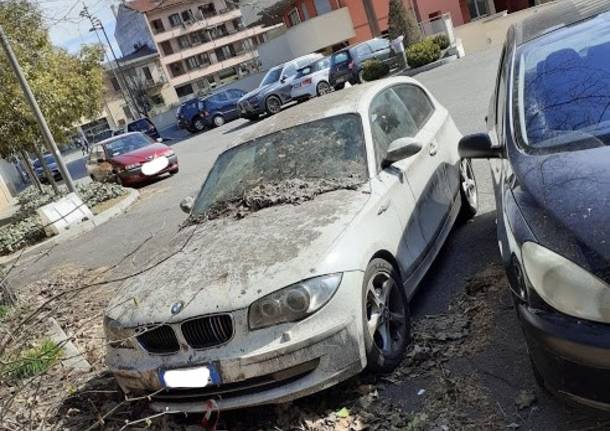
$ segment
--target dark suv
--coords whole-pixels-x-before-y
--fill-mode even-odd
[[[192,133],[200,132],[213,127],[219,127],[223,125],[227,122],[239,118],[239,112],[237,106],[237,102],[242,96],[246,94],[243,90],[235,89],[230,89],[217,92],[203,98],[196,98],[183,103],[178,109],[176,114],[178,127],[183,128]]]
[[[158,139],[161,137],[159,131],[151,120],[147,118],[141,118],[129,123],[127,126],[127,132],[140,132],[145,134],[154,139]]]
[[[331,58],[331,64],[329,76],[330,83],[336,90],[343,89],[347,81],[352,85],[363,82],[363,65],[366,60],[377,59],[387,64],[392,68],[397,67],[400,63],[400,56],[391,49],[389,41],[381,38],[376,38],[344,49],[333,54]]]

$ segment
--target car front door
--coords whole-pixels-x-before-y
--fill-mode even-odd
[[[283,103],[288,103],[291,99],[292,84],[297,73],[296,65],[292,63],[289,63],[284,67],[276,92],[280,97]]]

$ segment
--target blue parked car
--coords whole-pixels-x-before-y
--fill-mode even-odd
[[[200,132],[207,129],[224,125],[225,123],[239,118],[239,111],[237,105],[238,100],[247,93],[238,89],[229,89],[217,92],[205,97],[192,99],[182,104],[178,109],[176,114],[178,127],[185,129],[192,133]]]
[[[51,172],[55,180],[60,181],[62,177],[57,163],[53,155],[47,154],[43,156],[47,166]],[[42,183],[47,183],[48,181],[46,176],[41,161],[38,159],[36,159],[32,162],[36,175]]]

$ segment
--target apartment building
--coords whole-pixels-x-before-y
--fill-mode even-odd
[[[271,28],[260,26],[246,28],[242,23],[242,14],[236,2],[232,0],[131,0],[127,6],[144,14],[160,56],[160,62],[166,73],[170,84],[174,89],[178,98],[188,98],[198,91],[204,92],[242,77],[258,70],[259,65],[257,47],[266,40],[266,34]]]

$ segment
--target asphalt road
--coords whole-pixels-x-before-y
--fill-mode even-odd
[[[170,142],[180,158],[180,173],[176,176],[160,180],[141,188],[141,199],[129,212],[72,241],[57,245],[51,250],[43,250],[23,258],[17,272],[22,282],[39,279],[52,271],[65,266],[72,267],[98,268],[114,265],[126,254],[148,240],[136,256],[118,267],[116,272],[129,273],[154,255],[159,246],[169,240],[184,218],[178,206],[181,199],[196,192],[219,152],[231,144],[240,131],[249,125],[239,119],[220,128],[186,139],[181,131],[171,129],[164,132],[174,135],[177,139]],[[475,168],[480,194],[480,212],[473,221],[454,230],[425,280],[411,307],[415,317],[445,312],[452,297],[463,291],[465,280],[491,263],[499,262],[495,233],[495,213],[488,162],[476,162]],[[415,77],[426,85],[449,110],[461,131],[467,133],[484,130],[484,120],[494,84],[499,51],[494,49],[478,54],[472,55]],[[524,342],[513,310],[507,310],[495,322],[493,347],[478,355],[477,360],[482,382],[502,411],[514,412],[514,397],[519,390],[536,388],[531,372]],[[522,429],[575,429],[596,424],[599,418],[577,409],[568,408],[540,389],[536,389],[540,405],[519,422]],[[414,389],[408,382],[387,396],[406,400]],[[48,255],[41,258],[45,251],[49,251]],[[78,168],[78,160],[73,167]]]

